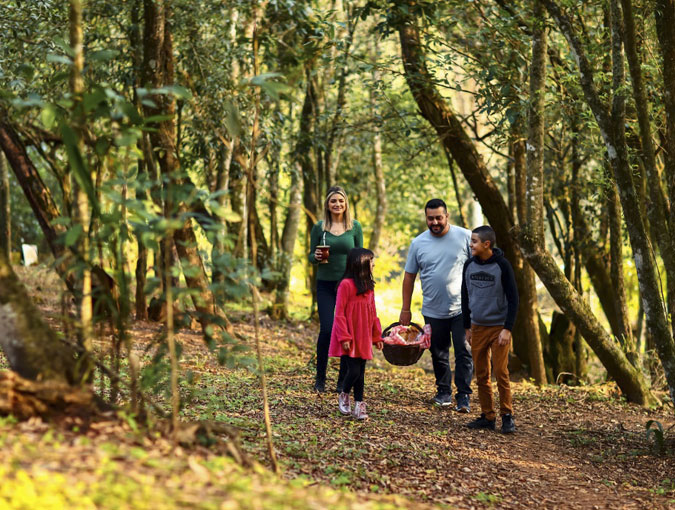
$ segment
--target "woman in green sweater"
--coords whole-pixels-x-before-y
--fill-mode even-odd
[[[363,235],[360,223],[351,218],[346,192],[340,186],[333,186],[328,190],[324,204],[324,218],[313,226],[311,233],[309,259],[311,263],[318,265],[317,278],[317,301],[320,323],[320,330],[317,341],[316,378],[314,388],[317,392],[325,392],[326,371],[338,284],[345,272],[348,252],[355,247],[363,247]],[[344,360],[341,361],[336,391],[341,392],[341,385],[345,374]],[[321,245],[329,245],[329,255],[325,261],[322,255]]]

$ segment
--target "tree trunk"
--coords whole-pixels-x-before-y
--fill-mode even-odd
[[[89,197],[83,186],[88,176],[80,176],[79,183],[76,177],[80,163],[69,152],[70,174],[76,178],[76,184],[73,188],[75,194],[73,203],[74,207],[74,224],[82,226],[82,232],[77,244],[77,249],[82,263],[81,270],[80,291],[77,296],[78,301],[79,323],[78,342],[87,354],[93,351],[93,314],[92,279],[90,249],[90,227],[92,218]],[[69,21],[70,47],[73,53],[70,80],[70,90],[73,100],[71,124],[77,139],[76,151],[83,162],[87,160],[84,150],[84,132],[86,119],[82,104],[84,91],[84,80],[82,75],[84,66],[84,49],[82,19],[82,5],[80,0],[70,0]],[[83,363],[85,371],[90,375],[94,367],[90,360],[86,359]],[[83,164],[79,171],[84,172],[89,172],[87,165]]]
[[[534,15],[534,27],[532,41],[532,60],[530,68],[530,104],[528,114],[529,128],[527,148],[527,168],[526,221],[523,227],[537,244],[542,247],[545,243],[543,213],[544,150],[546,61],[547,44],[546,43],[545,12],[539,2],[535,0]],[[546,384],[546,376],[537,318],[538,311],[535,281],[531,269],[528,268],[525,278],[530,289],[526,299],[519,305],[525,309],[524,317],[528,321],[526,325],[529,348],[530,373],[537,385]]]
[[[316,115],[315,108],[316,104],[314,79],[311,75],[311,68],[307,67],[306,72],[306,92],[300,118],[298,142],[297,141],[294,157],[299,163],[302,173],[303,203],[306,221],[305,237],[307,241],[307,250],[309,250],[309,238],[311,230],[318,217],[320,205],[319,180],[319,171],[316,164],[314,142]],[[311,313],[313,313],[316,296],[315,294],[316,268],[308,262],[307,258],[304,258],[309,277],[308,286],[313,295]]]
[[[573,323],[563,314],[554,311],[553,313],[549,335],[550,339],[548,356],[552,372],[551,382],[569,384],[574,381],[574,376],[580,376],[576,371],[576,362],[575,345],[576,329]]]
[[[12,125],[7,121],[6,112],[0,111],[0,146],[4,152],[17,180],[23,191],[40,226],[53,255],[57,262],[55,268],[71,292],[76,293],[74,274],[67,269],[73,265],[71,254],[57,238],[65,232],[64,226],[53,223],[60,215],[52,196],[29,157],[25,147]]]
[[[632,351],[634,347],[632,334],[628,312],[624,280],[623,265],[623,252],[622,247],[623,243],[621,213],[621,208],[616,187],[612,182],[609,192],[608,202],[610,235],[610,275],[614,292],[614,298],[616,301],[616,309],[618,313],[618,326],[619,334],[617,338],[627,351]]]
[[[380,131],[380,116],[378,112],[375,90],[371,87],[370,94],[370,98],[371,114],[373,118],[372,137],[372,146],[373,152],[372,156],[373,170],[376,191],[377,205],[373,223],[373,229],[368,246],[370,250],[377,254],[381,237],[385,223],[387,211],[387,205],[386,184],[382,161],[382,143]],[[373,68],[373,82],[376,83],[380,81],[380,73],[376,65]],[[379,46],[375,37],[374,50],[374,58],[376,59],[379,52]]]
[[[216,231],[211,255],[212,263],[212,281],[215,287],[216,300],[221,307],[224,303],[225,297],[224,289],[225,279],[224,265],[221,259],[225,253],[226,249],[226,238],[229,234],[227,219],[221,218],[221,228]],[[233,169],[233,158],[238,142],[235,137],[228,146],[221,145],[218,155],[216,185],[214,192],[220,193],[217,200],[219,205],[222,209],[226,209],[228,205],[228,199],[232,191],[230,185],[230,174]],[[230,206],[233,200],[229,200]]]
[[[526,160],[525,139],[521,132],[523,123],[518,122],[513,125],[513,140],[512,144],[515,194],[514,203],[517,221],[521,226],[526,220],[526,179],[527,175],[526,166]],[[524,363],[529,359],[528,338],[526,328],[522,328],[514,330],[513,341],[513,350],[517,357]],[[528,266],[522,257],[523,262],[518,266],[514,266],[514,271],[520,285],[518,289],[521,302],[527,299],[527,292],[537,292],[529,287],[529,279],[521,272]],[[518,310],[516,321],[516,329],[520,324],[524,324],[527,320],[524,316],[530,308],[526,305]],[[521,289],[530,289],[522,293]]]
[[[157,130],[151,133],[150,137],[154,149],[158,151],[158,157],[161,173],[167,179],[165,211],[169,214],[184,218],[180,227],[173,231],[173,239],[181,264],[187,286],[196,292],[190,295],[206,339],[213,335],[209,326],[220,321],[227,329],[231,329],[229,322],[222,312],[215,304],[213,296],[208,287],[208,280],[198,248],[187,205],[183,202],[174,203],[172,193],[186,183],[178,176],[180,164],[176,150],[176,133],[174,121],[175,107],[175,99],[168,95],[158,95],[153,98],[157,107],[145,105],[146,115],[170,114],[171,118],[159,122]],[[167,21],[170,17],[170,10],[163,1],[144,0],[144,82],[155,88],[173,84],[174,78],[173,65],[172,40]],[[168,303],[167,311],[173,304]]]
[[[10,192],[9,175],[4,154],[0,151],[0,249],[5,255],[7,260],[11,262],[11,211]]]
[[[134,0],[131,9],[131,25],[129,29],[129,39],[132,52],[132,57],[134,68],[134,81],[135,85],[134,96],[134,104],[138,110],[142,112],[142,106],[136,90],[141,86],[141,74],[143,58],[143,49],[141,37],[141,8],[142,0]],[[135,314],[136,320],[148,320],[147,300],[145,289],[147,278],[148,250],[143,241],[140,231],[136,236],[138,254],[136,263],[135,274],[136,285],[135,292]],[[145,159],[146,155],[152,156],[151,151],[144,151],[144,145],[147,140],[144,133],[138,141],[137,147],[140,155],[137,160],[137,179],[147,172]],[[145,190],[137,189],[135,198],[139,201],[150,199]]]
[[[518,269],[523,267],[524,262],[518,246],[511,232],[513,221],[508,208],[498,188],[476,148],[464,130],[460,122],[433,85],[434,81],[427,68],[415,20],[411,15],[398,28],[400,39],[406,80],[423,117],[429,122],[436,131],[440,139],[459,166],[463,174],[477,198],[487,218],[497,235],[497,242],[514,268],[520,299],[527,302],[533,289],[524,278],[524,272]],[[516,322],[514,337],[522,335],[529,342],[536,342],[539,336],[529,337],[527,331],[524,327],[525,321]],[[542,347],[535,347],[539,353]]]
[[[77,385],[81,379],[75,353],[62,342],[54,332],[43,320],[43,314],[33,304],[26,290],[13,271],[4,253],[0,252],[0,345],[12,369],[25,378],[35,380],[58,380]]]
[[[550,0],[543,0],[550,14],[555,20],[575,55],[579,68],[580,81],[587,102],[599,126],[607,151],[618,189],[634,257],[647,324],[655,340],[668,382],[671,398],[675,399],[675,343],[668,324],[664,300],[661,297],[660,286],[656,271],[656,261],[650,245],[636,190],[632,180],[632,170],[629,164],[625,136],[623,82],[623,60],[621,56],[621,40],[616,1],[611,1],[612,15],[615,19],[612,23],[613,82],[614,96],[611,112],[602,102],[593,82],[594,74],[581,43],[572,27],[571,21],[560,9],[556,3]]]
[[[302,173],[299,163],[292,172],[291,179],[288,209],[281,238],[281,248],[278,259],[279,263],[278,269],[281,275],[276,292],[274,315],[278,318],[289,318],[289,291],[294,250],[301,217],[302,182],[299,175]]]
[[[665,154],[665,174],[667,178],[667,187],[671,209],[666,214],[671,230],[668,236],[673,243],[672,229],[675,224],[675,163],[675,96],[673,92],[675,88],[675,3],[671,0],[656,0],[654,10],[657,32],[662,60],[663,91],[662,95],[666,114]],[[655,337],[658,352],[667,377],[671,399],[675,402],[675,346],[672,341],[668,344],[659,338]],[[667,266],[669,314],[675,317],[675,275],[670,266]],[[675,250],[671,249],[666,256],[675,257]],[[675,320],[672,324],[675,332]]]
[[[560,271],[555,261],[548,252],[542,249],[532,242],[525,236],[519,235],[520,244],[527,259],[539,276],[553,298],[565,315],[572,320],[582,335],[598,357],[608,373],[616,382],[629,401],[643,405],[647,405],[653,402],[648,383],[641,372],[632,365],[610,335],[603,328],[592,312],[589,306]]]
[[[331,186],[337,184],[337,172],[340,158],[344,147],[341,141],[343,137],[341,124],[346,102],[346,80],[349,72],[348,59],[352,44],[355,30],[360,17],[355,15],[355,9],[351,8],[348,2],[346,10],[347,19],[345,24],[347,32],[343,40],[344,41],[341,60],[337,58],[333,61],[340,64],[337,97],[335,110],[327,136],[324,153],[324,166],[326,173],[326,189]]]

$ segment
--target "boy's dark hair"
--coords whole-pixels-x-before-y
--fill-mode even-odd
[[[494,249],[496,242],[496,236],[495,232],[491,226],[487,225],[483,225],[476,228],[471,231],[476,234],[482,242],[490,241],[490,249]]]
[[[343,278],[351,278],[354,282],[357,291],[357,295],[363,294],[370,290],[374,290],[374,282],[370,262],[374,259],[374,254],[371,250],[356,247],[350,250],[348,254],[346,268]]]
[[[425,214],[428,209],[435,209],[441,207],[444,209],[447,214],[447,208],[446,204],[443,200],[438,198],[435,198],[428,201],[425,206]]]

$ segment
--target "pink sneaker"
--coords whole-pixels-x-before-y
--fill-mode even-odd
[[[360,420],[367,420],[368,416],[366,412],[366,406],[365,402],[361,401],[356,401],[355,404],[354,409],[352,414],[355,419]]]
[[[351,409],[350,398],[348,393],[341,392],[338,397],[339,411],[344,415],[348,415],[351,413]]]

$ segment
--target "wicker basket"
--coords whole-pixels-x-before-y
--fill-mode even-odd
[[[391,364],[399,366],[407,366],[415,364],[423,354],[424,350],[417,345],[395,345],[384,343],[382,352],[386,360]],[[382,338],[386,337],[392,328],[399,325],[399,322],[395,322],[388,326],[382,333]],[[422,332],[422,327],[414,323],[410,323],[410,326],[415,328],[420,332]]]

